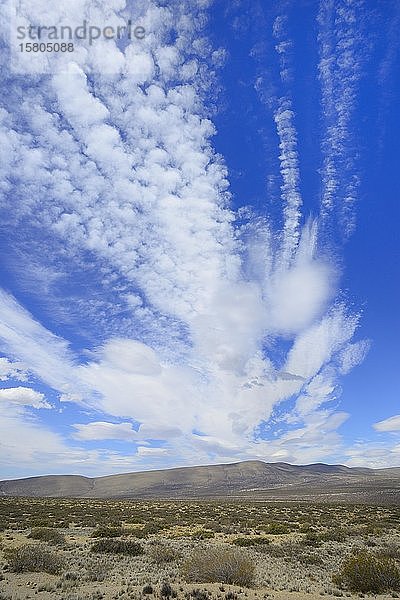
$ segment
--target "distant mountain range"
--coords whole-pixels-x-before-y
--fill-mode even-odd
[[[395,504],[400,504],[400,468],[375,469],[359,468],[351,468],[341,465],[314,464],[299,466],[282,463],[267,463],[260,461],[246,461],[237,463],[194,467],[187,467],[131,473],[91,478],[74,475],[51,475],[4,481],[0,481],[0,495],[17,496],[52,497],[165,499],[188,498],[216,498],[306,501],[326,501]]]

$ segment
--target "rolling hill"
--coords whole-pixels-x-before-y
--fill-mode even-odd
[[[163,499],[190,498],[221,498],[273,500],[359,502],[400,504],[400,468],[376,469],[352,468],[341,465],[314,464],[299,466],[282,463],[267,463],[260,461],[247,461],[238,463],[192,467],[187,467],[112,475],[92,478],[74,475],[52,475],[0,481],[0,495],[7,496],[58,497]]]

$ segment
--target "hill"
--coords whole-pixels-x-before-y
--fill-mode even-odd
[[[283,463],[267,463],[260,461],[246,461],[238,463],[192,467],[187,467],[112,475],[92,478],[74,475],[52,475],[0,481],[0,495],[11,496],[102,498],[141,498],[145,499],[192,498],[221,498],[277,500],[359,502],[400,504],[400,468],[378,469],[352,468],[341,465],[313,464],[300,466]]]

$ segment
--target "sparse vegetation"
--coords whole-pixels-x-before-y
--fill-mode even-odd
[[[83,578],[88,581],[93,582],[101,582],[105,580],[108,576],[111,569],[111,566],[108,560],[108,557],[102,558],[97,557],[94,559],[90,559],[85,562],[85,570]]]
[[[5,524],[1,537],[1,552],[8,566],[0,575],[0,596],[20,598],[17,582],[22,573],[27,587],[27,596],[48,600],[52,597],[67,600],[139,600],[145,596],[151,600],[164,600],[176,596],[178,600],[262,600],[271,598],[276,591],[289,597],[291,592],[301,592],[305,598],[317,598],[321,595],[343,597],[353,593],[365,594],[374,592],[355,592],[354,575],[346,562],[364,552],[373,557],[374,570],[368,562],[375,588],[377,579],[387,589],[384,593],[395,597],[400,596],[400,590],[396,591],[396,571],[400,566],[400,507],[332,504],[278,503],[243,501],[139,501],[0,497],[0,521]],[[61,566],[59,573],[46,573],[46,566],[38,563],[38,549],[44,549]],[[29,565],[13,567],[8,558],[29,543]],[[29,570],[39,569],[34,582],[29,583]],[[62,546],[50,546],[60,535],[65,542]],[[364,572],[360,578],[363,582],[368,580]],[[52,559],[49,570],[56,570]],[[332,572],[337,574],[332,583]]]

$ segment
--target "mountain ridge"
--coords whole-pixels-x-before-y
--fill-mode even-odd
[[[364,502],[378,502],[400,504],[400,468],[372,469],[364,467],[348,467],[344,465],[330,465],[323,463],[313,463],[306,465],[292,465],[284,462],[270,463],[257,460],[251,460],[226,464],[191,466],[117,474],[98,477],[88,477],[80,475],[46,475],[0,481],[0,496],[62,497],[126,499],[227,498],[244,499],[330,501],[336,498],[341,501]]]

